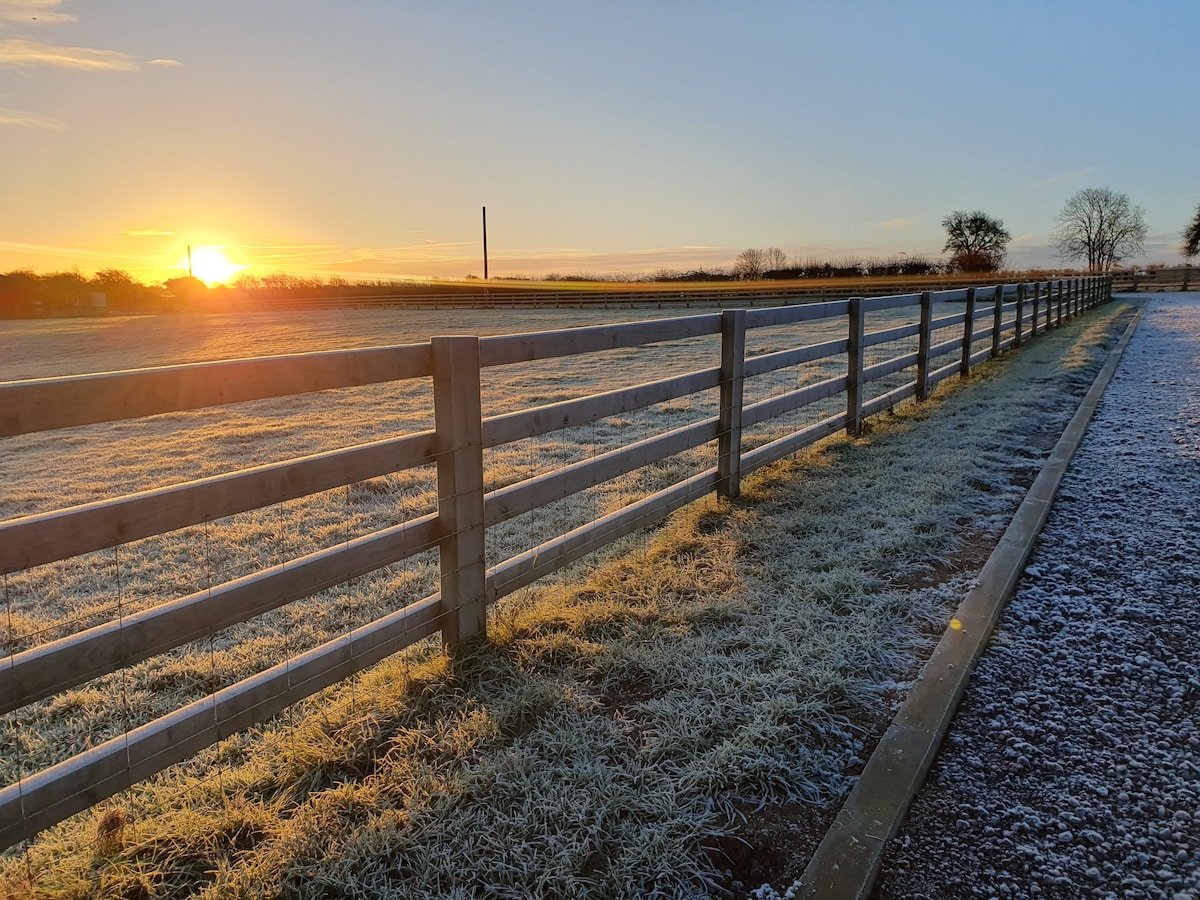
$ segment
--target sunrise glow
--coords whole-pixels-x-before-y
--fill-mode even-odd
[[[223,257],[192,261],[195,276],[216,285],[248,272],[363,281],[482,278],[485,206],[490,279],[727,273],[745,248],[778,248],[789,262],[943,258],[943,218],[954,210],[980,210],[1003,221],[1011,236],[1005,266],[1014,271],[1069,269],[1051,240],[1062,204],[1082,188],[1109,187],[1145,211],[1150,231],[1135,267],[1181,264],[1179,236],[1200,202],[1193,162],[1200,121],[1179,112],[1178,86],[1193,83],[1200,2],[1171,0],[1139,5],[1135,16],[1118,3],[1014,1],[1002,4],[776,3],[754,16],[734,4],[546,4],[517,16],[504,4],[374,3],[349,15],[347,3],[190,3],[186,24],[165,11],[180,4],[0,0],[0,273],[122,270],[152,285],[187,274],[185,245],[219,247]],[[1067,35],[1050,74],[1038,66],[983,67],[980,80],[947,78],[945,60],[983,35],[989,46],[1021,46],[1033,35]],[[1108,125],[1101,115],[1082,128],[1057,129],[1078,112],[1082,80],[1099,59],[1155,61],[1099,69],[1086,94],[1103,97],[1104,109],[1135,110],[1138,123],[1178,129],[1152,149],[1097,139]],[[713,127],[732,108],[745,127]],[[287,8],[287,40],[278,39],[280,8]]]
[[[223,283],[228,283],[240,272],[248,267],[231,261],[221,246],[198,246],[191,248],[191,259],[190,270],[192,275],[210,286]],[[186,253],[177,266],[187,273],[189,264]]]

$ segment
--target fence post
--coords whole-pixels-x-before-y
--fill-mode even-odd
[[[996,359],[1000,354],[1001,337],[1002,331],[1003,301],[1004,287],[1001,283],[995,287],[995,303],[993,313],[993,329],[992,338],[991,357]]]
[[[1052,325],[1052,314],[1054,305],[1053,300],[1053,282],[1045,282],[1046,289],[1045,302],[1045,323],[1044,330],[1048,332]]]
[[[976,289],[974,286],[967,288],[965,320],[963,342],[960,365],[960,378],[965,378],[969,376],[970,368],[970,360],[972,348],[972,339],[974,328],[975,294]]]
[[[1026,284],[1022,282],[1016,285],[1016,311],[1015,328],[1014,347],[1019,348],[1022,343],[1024,304],[1026,293]]]
[[[1034,282],[1031,301],[1032,306],[1030,338],[1036,338],[1038,327],[1039,305],[1040,289],[1041,285],[1039,282]]]
[[[920,296],[920,321],[918,339],[918,346],[916,396],[917,402],[924,402],[928,396],[928,383],[930,356],[932,311],[932,295],[930,291],[923,291]]]
[[[745,359],[746,311],[742,309],[722,310],[721,381],[720,385],[717,495],[727,498],[736,498],[740,492],[743,396]]]
[[[1058,278],[1056,292],[1056,325],[1061,326],[1063,322],[1063,280]]]
[[[439,544],[441,599],[446,614],[442,629],[443,641],[449,648],[476,635],[484,635],[486,628],[482,422],[480,387],[479,338],[472,336],[432,337],[431,341],[434,379],[435,426],[437,442],[438,517],[442,536]]]
[[[862,427],[864,350],[865,317],[862,308],[863,297],[851,297],[849,301],[849,313],[847,379],[847,432],[854,437],[860,435]]]

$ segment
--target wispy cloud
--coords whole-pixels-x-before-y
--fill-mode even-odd
[[[479,242],[441,242],[429,240],[422,243],[404,246],[380,248],[360,247],[348,251],[349,259],[355,261],[402,262],[420,261],[425,263],[443,261],[455,261],[465,257],[461,248],[475,246],[479,246]]]
[[[914,224],[919,220],[914,217],[904,217],[891,219],[878,223],[880,227],[888,231],[904,229]]]
[[[55,24],[73,22],[78,19],[75,15],[57,12],[57,7],[61,6],[63,0],[0,0],[0,23],[9,22],[25,24],[35,22],[42,24]]]
[[[457,273],[472,273],[481,270],[481,245],[479,241],[444,241],[426,240],[401,246],[348,248],[331,245],[238,245],[243,257],[254,266],[322,276],[336,275],[353,278],[411,278],[452,277]],[[735,253],[722,247],[689,245],[682,247],[633,248],[622,250],[600,250],[576,247],[491,247],[489,258],[493,275],[531,277],[541,277],[553,272],[577,274],[598,273],[617,273],[646,275],[661,269],[692,270],[700,268],[712,269],[731,264]]]
[[[0,67],[12,67],[23,68],[37,66],[47,66],[85,71],[139,71],[146,65],[179,65],[173,60],[156,60],[145,62],[121,51],[59,46],[21,39],[0,40]]]
[[[253,259],[255,265],[267,267],[280,266],[296,263],[310,266],[323,264],[328,257],[338,257],[344,255],[345,249],[341,245],[316,243],[274,243],[272,244],[239,244],[235,248],[249,259]]]
[[[12,110],[0,109],[0,126],[33,128],[43,130],[62,130],[66,126],[62,122],[31,114]]]
[[[152,258],[134,254],[120,253],[105,249],[95,249],[82,245],[64,245],[42,244],[4,240],[0,239],[0,251],[7,251],[21,254],[80,260],[99,261],[106,265],[121,263],[146,264],[155,262]]]

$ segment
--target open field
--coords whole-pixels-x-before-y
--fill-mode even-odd
[[[0,465],[0,519],[38,513],[251,466],[432,428],[430,386],[422,380],[316,393],[9,438]],[[433,511],[437,500],[433,469],[402,472],[13,574],[4,583],[5,649],[12,653]],[[0,770],[8,782],[267,667],[437,590],[436,554],[432,551],[233,628],[211,639],[13,715],[23,752],[3,754]],[[10,348],[0,376],[28,378],[212,359],[417,342],[437,333],[525,331],[603,323],[603,312],[478,313],[479,320],[443,311],[408,313],[393,310],[381,313],[136,318],[5,323],[3,337]],[[571,398],[712,366],[719,357],[719,336],[587,356],[485,370],[483,397],[485,416]],[[570,464],[631,441],[714,415],[716,390],[487,451],[485,461],[488,490]],[[491,528],[487,550],[490,565],[712,464],[711,444]],[[754,332],[748,355],[844,336],[845,320],[840,318]],[[748,382],[747,401],[832,375],[828,360]],[[827,403],[766,424],[747,436],[748,447],[777,435],[802,415],[812,422],[831,411]],[[871,327],[895,325],[913,311],[878,313]]]
[[[865,710],[882,685],[904,673],[923,623],[937,619],[937,604],[889,588],[952,547],[952,523],[1007,497],[996,489],[975,498],[962,473],[987,461],[1004,471],[1013,462],[986,442],[948,463],[927,448],[904,470],[912,498],[897,498],[895,481],[839,510],[815,494],[803,515],[819,515],[799,546],[754,547],[754,506],[700,504],[655,539],[634,539],[577,586],[567,582],[521,595],[496,610],[492,646],[450,676],[435,648],[417,650],[333,694],[342,699],[307,704],[261,740],[302,748],[281,773],[255,772],[276,787],[247,788],[241,750],[217,749],[204,758],[221,761],[190,789],[205,802],[285,804],[290,811],[313,808],[302,786],[337,788],[352,805],[364,803],[378,764],[423,758],[399,749],[428,727],[468,742],[445,771],[471,772],[484,749],[524,746],[534,755],[586,741],[635,765],[637,778],[660,786],[654,804],[706,802],[707,815],[663,823],[635,814],[637,828],[659,829],[661,857],[680,860],[662,888],[667,896],[706,881],[698,843],[730,827],[738,801],[756,798],[819,799],[837,790],[857,740],[843,706]],[[2,516],[21,515],[242,466],[429,427],[428,399],[409,385],[346,390],[6,440]],[[9,649],[139,608],[162,598],[419,514],[433,506],[432,482],[406,473],[9,577],[5,586]],[[430,591],[433,569],[420,562],[379,572],[191,647],[6,718],[6,780],[194,697]],[[547,326],[543,314],[505,313],[503,328],[476,321],[450,328],[446,314],[365,313],[259,317],[253,330],[233,317],[4,323],[3,339],[15,349],[0,377],[15,378],[254,354],[417,341],[431,333],[524,331]],[[713,365],[714,343],[700,339],[639,351],[610,351],[608,366],[579,371],[573,359],[494,370],[485,389],[485,415]],[[488,463],[495,485],[595,453],[630,436],[710,415],[715,396],[499,449]],[[609,877],[644,878],[610,859],[640,832],[606,831],[596,820],[605,844],[563,875],[610,885]],[[137,844],[153,810],[184,792],[189,775],[175,772],[121,800],[139,820],[117,857]],[[756,740],[745,716],[778,690],[746,675],[763,667],[807,674]],[[534,520],[517,524],[489,549],[505,557],[550,525],[556,534],[581,511],[564,504]],[[653,471],[585,494],[586,518],[652,486]],[[1039,395],[978,414],[1017,434],[1046,398]],[[365,741],[368,760],[326,772],[331,708],[338,743]],[[777,331],[750,353],[841,336],[807,326],[803,341]],[[274,877],[255,865],[211,882],[215,892]],[[444,764],[399,779],[406,809]],[[801,752],[821,774],[806,786],[788,728],[812,739]],[[1060,353],[1049,368],[1088,364],[1063,361],[1078,324],[1043,341]],[[571,319],[556,312],[553,326],[594,323],[612,315],[599,311]],[[825,643],[792,654],[791,626]],[[452,702],[424,705],[423,691],[444,684]],[[713,760],[713,736],[728,732],[736,747]],[[657,780],[687,771],[701,759],[704,773],[682,783]],[[790,602],[801,602],[803,623],[778,621]],[[759,482],[757,499],[768,500],[778,487],[777,474]],[[789,372],[788,388],[821,377],[820,372]],[[637,805],[636,792],[615,795],[610,806]],[[763,752],[783,754],[787,762],[753,762]],[[539,728],[583,728],[551,739]],[[305,708],[326,710],[325,723],[305,718]],[[512,881],[513,895],[530,893],[530,881]],[[756,570],[769,571],[765,587],[752,588]],[[684,471],[701,460],[685,458],[668,463]],[[258,739],[244,736],[229,746],[249,749]],[[688,684],[703,686],[689,699],[677,695]],[[861,443],[841,442],[839,452],[854,454]],[[815,634],[837,622],[837,639]],[[285,835],[263,820],[263,835]],[[1044,389],[1059,392],[1053,371]]]

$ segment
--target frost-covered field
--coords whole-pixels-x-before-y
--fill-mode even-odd
[[[1035,467],[1042,448],[1027,437],[1061,425],[1109,339],[1114,309],[1055,331],[936,406],[877,423],[866,440],[835,440],[825,453],[777,466],[748,481],[745,504],[699,503],[654,538],[637,538],[583,577],[521,594],[495,612],[489,647],[451,672],[435,649],[405,655],[250,734],[113,801],[131,823],[119,841],[89,855],[95,829],[87,815],[52,832],[5,875],[13,885],[32,872],[39,888],[102,895],[141,884],[164,896],[253,894],[281,881],[303,896],[311,879],[333,891],[408,895],[687,896],[719,882],[739,839],[721,843],[758,803],[824,803],[838,796],[858,763],[883,693],[897,691],[943,610],[944,597],[905,588],[954,550],[960,528],[992,534],[1015,503],[1010,481]],[[429,426],[427,399],[409,387],[381,386],[12,439],[0,460],[5,515],[26,513]],[[430,484],[404,474],[10,578],[5,585],[9,646],[134,608],[261,563],[326,545],[431,507]],[[105,679],[4,719],[2,758],[11,778],[219,686],[432,590],[436,569],[418,560],[289,607],[216,639]],[[7,379],[196,359],[409,342],[454,330],[437,318],[414,324],[393,312],[257,321],[105,320],[96,332],[77,322],[4,324]],[[488,372],[484,408],[493,413],[716,365],[715,340],[591,357]],[[490,459],[495,484],[711,414],[716,398],[701,398],[534,442]],[[541,516],[510,536],[514,545],[647,488],[712,460],[696,457]],[[840,337],[843,319],[796,334],[774,330],[753,338],[751,354]],[[599,316],[566,322],[553,321],[458,322],[459,330],[487,333],[595,323]],[[833,374],[811,369],[784,374],[757,396]],[[49,352],[84,354],[83,365]]]
[[[425,379],[247,403],[7,439],[0,455],[0,519],[25,515],[430,428],[433,423],[430,385]],[[13,653],[433,511],[437,503],[433,469],[426,466],[10,575],[3,584],[4,650]],[[0,754],[4,781],[38,769],[436,591],[437,561],[432,551],[333,589],[8,717],[6,726],[19,732],[18,751]],[[0,323],[0,380],[21,379],[227,358],[421,342],[438,333],[492,334],[566,328],[610,322],[621,310],[417,311],[368,311],[21,321]],[[568,399],[719,365],[719,339],[715,336],[483,371],[485,416]],[[485,457],[487,488],[499,487],[716,414],[715,390],[491,450]],[[714,464],[715,448],[697,449],[504,523],[488,532],[489,566]],[[747,347],[751,355],[844,336],[845,318],[752,332]],[[815,363],[748,382],[747,402],[837,374],[843,362]],[[761,427],[747,435],[748,447],[834,412],[841,401],[835,398]],[[876,315],[869,327],[882,328],[913,317],[914,309]],[[679,314],[650,309],[623,312],[638,319]]]
[[[1200,299],[1193,293],[1154,296],[1069,470],[1024,577],[970,683],[949,738],[887,859],[876,896],[901,898],[1015,897],[1192,898],[1200,896],[1200,527]]]

